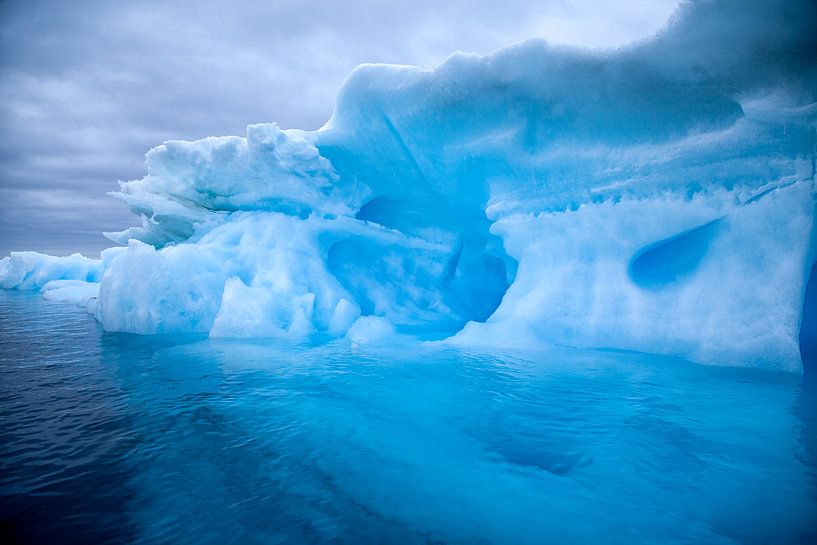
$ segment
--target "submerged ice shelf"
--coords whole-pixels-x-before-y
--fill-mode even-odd
[[[685,2],[665,30],[648,40],[612,51],[587,51],[534,40],[510,46],[485,57],[456,53],[435,70],[386,65],[362,65],[344,82],[331,120],[318,131],[281,130],[274,124],[249,125],[246,136],[167,142],[147,153],[147,176],[124,184],[116,194],[141,218],[141,226],[107,235],[121,246],[104,251],[100,260],[16,252],[0,261],[0,282],[4,288],[41,289],[47,298],[80,302],[109,330],[142,333],[201,332],[216,337],[351,338],[355,343],[405,332],[455,343],[526,347],[548,344],[616,348],[682,356],[697,362],[801,371],[800,338],[810,338],[814,302],[806,289],[815,259],[815,150],[817,146],[817,8],[812,2]]]

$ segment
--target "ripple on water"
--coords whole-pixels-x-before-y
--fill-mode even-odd
[[[296,349],[262,341],[219,341],[196,337],[108,335],[85,313],[29,294],[0,292],[0,508],[3,536],[29,542],[102,543],[593,543],[804,543],[817,541],[816,392],[792,376],[737,369],[719,369],[637,354],[562,350],[543,353],[487,354],[416,344],[351,351],[342,343]]]

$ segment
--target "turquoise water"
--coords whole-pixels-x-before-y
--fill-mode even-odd
[[[817,391],[795,375],[699,366],[675,360],[628,353],[580,351],[491,354],[418,344],[353,350],[343,342],[316,347],[288,347],[260,341],[217,341],[196,337],[147,337],[106,333],[84,312],[28,294],[0,291],[0,509],[4,541],[57,543],[814,543],[817,537]]]

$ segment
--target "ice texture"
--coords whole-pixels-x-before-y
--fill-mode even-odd
[[[529,40],[484,56],[456,53],[435,70],[389,65],[360,65],[341,87],[333,117],[318,131],[283,130],[273,123],[249,125],[245,136],[166,142],[147,153],[147,175],[113,192],[140,218],[142,225],[106,236],[123,246],[104,251],[101,260],[16,252],[0,261],[2,287],[42,289],[47,297],[86,305],[107,330],[141,333],[200,332],[222,337],[275,337],[301,341],[344,337],[357,344],[404,333],[464,344],[533,347],[549,344],[614,348],[681,356],[700,363],[802,370],[799,338],[813,338],[802,318],[815,303],[805,293],[815,259],[815,149],[817,145],[817,3],[719,0],[683,2],[665,30],[650,38],[615,50],[589,50]]]

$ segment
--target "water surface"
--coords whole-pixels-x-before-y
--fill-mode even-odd
[[[0,291],[0,509],[4,542],[87,543],[802,543],[817,542],[817,393],[797,376],[752,370],[699,366],[668,358],[627,353],[561,350],[544,353],[481,353],[419,344],[354,349],[340,341],[317,347],[290,347],[266,341],[220,341],[197,337],[152,337],[105,333],[91,317],[71,306],[48,302],[34,294]]]

